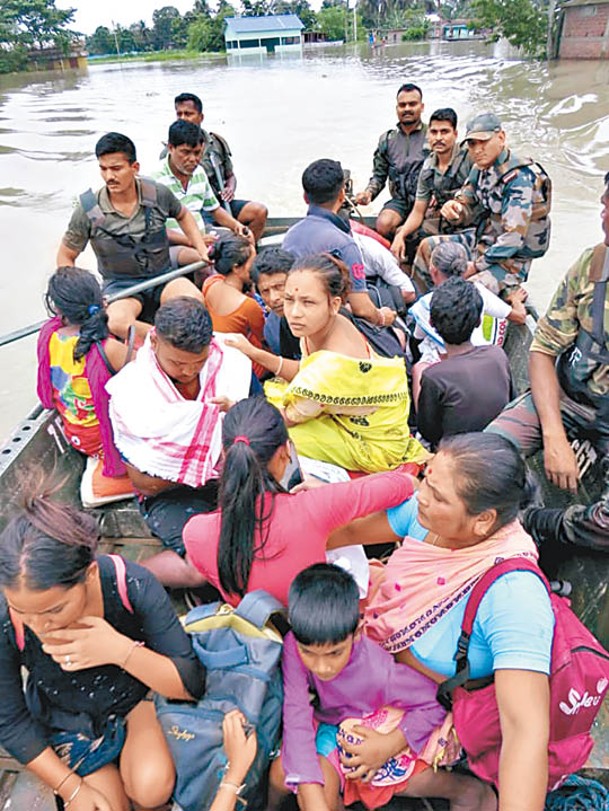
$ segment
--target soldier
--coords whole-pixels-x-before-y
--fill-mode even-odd
[[[474,277],[495,293],[509,301],[512,291],[527,279],[532,259],[544,255],[549,245],[550,231],[551,181],[541,166],[530,159],[517,158],[506,146],[506,135],[497,116],[492,113],[483,113],[468,122],[465,141],[474,166],[463,188],[450,200],[445,203],[440,212],[443,217],[461,227],[471,226],[478,205],[484,210],[478,227],[453,235],[427,238],[421,242],[414,263],[416,278],[422,287],[429,287],[429,258],[434,247],[442,240],[447,239],[461,242],[469,249],[474,257],[468,266],[466,277]]]
[[[419,174],[414,205],[406,221],[396,232],[391,249],[396,259],[403,261],[407,258],[406,254],[412,251],[412,257],[417,243],[424,237],[440,233],[440,209],[464,184],[473,165],[466,147],[457,145],[457,113],[451,108],[443,108],[435,111],[430,118],[427,135],[431,153],[425,160]],[[455,227],[443,220],[442,224],[444,232],[450,232]]]
[[[262,235],[268,212],[266,207],[261,203],[235,198],[237,181],[233,168],[230,149],[225,139],[218,135],[207,131],[201,127],[204,138],[204,150],[201,162],[217,199],[222,202],[227,212],[241,223],[250,227],[257,241]],[[182,93],[175,97],[174,101],[177,118],[186,120],[201,126],[204,117],[201,99],[196,95],[189,93]]]
[[[546,475],[555,486],[576,493],[579,475],[576,456],[570,443],[574,439],[589,439],[600,458],[600,468],[604,477],[604,489],[600,499],[591,505],[575,504],[564,509],[528,508],[522,517],[523,526],[538,543],[551,539],[609,552],[609,362],[609,333],[606,326],[609,309],[608,281],[609,273],[609,173],[604,178],[605,188],[601,200],[604,243],[585,251],[570,269],[556,291],[545,316],[539,320],[531,348],[529,364],[531,391],[511,403],[487,429],[505,435],[527,455],[535,453],[543,444]]]
[[[396,110],[398,118],[397,127],[384,133],[380,137],[373,161],[373,173],[365,190],[356,195],[356,203],[367,206],[383,190],[388,178],[391,198],[383,207],[376,221],[376,230],[385,237],[391,239],[397,227],[403,223],[409,214],[414,203],[418,175],[424,160],[430,152],[426,142],[426,128],[420,119],[424,108],[421,89],[416,85],[407,82],[398,89]]]

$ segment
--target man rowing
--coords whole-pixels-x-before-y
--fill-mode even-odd
[[[97,258],[99,272],[103,279],[104,296],[120,293],[133,285],[159,275],[171,268],[170,247],[166,226],[168,219],[174,218],[201,261],[209,262],[205,241],[192,215],[167,188],[151,180],[140,177],[135,145],[127,136],[111,131],[97,142],[95,151],[105,185],[95,193],[90,189],[81,195],[62,240],[56,259],[58,266],[74,266],[76,259],[90,241]],[[107,309],[110,331],[119,337],[126,338],[132,324],[141,339],[150,331],[150,325],[139,320],[139,316],[150,319],[160,304],[175,296],[191,296],[201,301],[201,294],[189,280],[180,277],[163,286],[157,286],[111,303]]]

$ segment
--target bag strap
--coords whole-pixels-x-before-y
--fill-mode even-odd
[[[284,606],[274,597],[262,589],[258,589],[248,593],[244,596],[235,610],[235,614],[248,621],[262,631],[272,614],[284,611]]]
[[[468,659],[468,654],[472,631],[478,609],[484,597],[492,585],[505,574],[517,571],[528,571],[538,576],[546,587],[549,595],[552,591],[549,582],[537,564],[524,557],[514,557],[500,561],[483,574],[473,587],[466,606],[456,651],[453,658],[456,662],[456,672],[454,676],[446,680],[439,685],[437,693],[437,699],[446,709],[450,710],[452,705],[452,693],[454,689],[462,686],[470,680],[470,671]]]
[[[116,574],[118,592],[123,606],[129,613],[134,614],[134,610],[128,595],[126,575],[126,569],[124,560],[121,556],[114,554],[109,554],[108,556],[111,560],[114,566]]]

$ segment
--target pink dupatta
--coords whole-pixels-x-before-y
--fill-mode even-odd
[[[408,648],[439,620],[469,594],[476,582],[489,568],[507,557],[522,556],[537,562],[538,552],[534,543],[518,521],[513,521],[479,544],[462,549],[450,549],[434,546],[407,536],[382,569],[371,573],[372,582],[370,595],[364,613],[363,625],[365,634],[393,654]]]

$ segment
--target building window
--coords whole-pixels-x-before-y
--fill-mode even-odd
[[[254,39],[250,40],[240,40],[240,49],[252,48],[256,48],[260,47],[260,39]]]
[[[290,45],[299,44],[300,42],[300,36],[290,36],[288,37],[282,37],[282,45]]]

